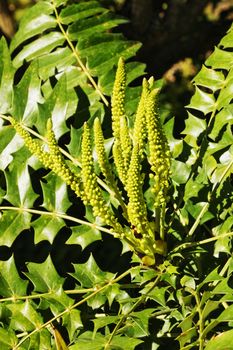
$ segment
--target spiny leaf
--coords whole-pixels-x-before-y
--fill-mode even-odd
[[[1,170],[5,170],[6,168],[11,162],[13,158],[12,154],[22,147],[24,143],[21,137],[17,134],[16,134],[14,129],[10,126],[1,126],[0,129],[0,136],[1,140],[0,147],[0,168]]]
[[[87,262],[83,264],[74,264],[75,272],[70,274],[81,284],[82,287],[90,288],[97,285],[101,285],[106,283],[112,279],[113,279],[114,275],[114,274],[107,272],[102,271],[98,266],[95,261],[92,255],[91,255]]]
[[[53,173],[49,173],[49,174],[45,176],[41,182],[44,200],[42,206],[46,209],[51,212],[58,212],[65,213],[71,204],[71,203],[68,198],[67,189],[67,187],[65,183],[58,176]]]
[[[1,327],[0,328],[0,342],[1,350],[9,350],[13,349],[16,344],[18,343],[18,339],[16,335],[12,329],[5,329]]]
[[[41,82],[38,76],[38,66],[37,62],[33,62],[26,71],[19,83],[14,89],[14,94],[12,110],[12,114],[16,120],[21,121],[28,126],[33,126],[38,116],[38,103],[43,103],[43,98],[41,94]]]
[[[232,125],[233,123],[233,105],[229,105],[227,106],[219,112],[216,114],[213,127],[210,134],[207,136],[213,140],[215,140],[220,133],[221,133],[224,126],[228,124],[228,125]]]
[[[98,16],[77,21],[70,25],[69,30],[68,28],[68,33],[71,40],[77,40],[78,36],[80,35],[84,36],[90,35],[94,33],[100,33],[113,28],[120,24],[128,22],[129,21],[123,18],[118,18],[112,13],[107,10],[102,14]]]
[[[208,342],[205,348],[205,350],[224,350],[222,349],[229,350],[233,350],[232,338],[233,336],[233,330],[228,330],[230,331],[226,331],[219,334]]]
[[[32,301],[26,300],[25,302],[13,303],[8,306],[8,308],[11,312],[14,317],[11,318],[10,327],[16,331],[27,332],[33,331],[35,328],[39,327],[43,324],[43,320],[41,316],[36,310],[36,305],[31,302]]]
[[[19,211],[15,211],[7,210],[9,211],[4,211],[4,212],[0,218],[0,245],[5,245],[9,247],[11,246],[14,241],[17,237],[22,231],[30,228],[31,214],[30,214],[26,212]],[[28,231],[27,234],[31,234]]]
[[[0,41],[0,55],[1,59],[0,62],[0,94],[1,98],[0,105],[0,113],[9,113],[9,111],[11,106],[12,94],[13,96],[12,90],[14,74],[14,69],[11,60],[9,50],[7,45],[6,40],[3,36]]]
[[[90,244],[97,240],[101,240],[101,235],[100,231],[96,229],[86,225],[78,225],[80,226],[72,227],[72,234],[66,243],[67,244],[77,244],[81,245],[82,249],[84,249]]]
[[[233,52],[226,51],[221,49],[217,47],[216,46],[214,51],[205,62],[206,65],[211,67],[214,69],[223,69],[230,70],[233,64]]]
[[[64,24],[69,24],[75,21],[79,21],[82,19],[90,17],[94,15],[100,14],[106,11],[106,9],[101,6],[100,5],[98,1],[87,1],[89,2],[84,2],[76,4],[73,4],[66,7],[62,10],[60,14],[61,22]]]
[[[32,208],[35,201],[38,196],[34,191],[32,186],[31,179],[28,168],[27,162],[23,159],[23,163],[21,158],[21,164],[16,161],[11,164],[12,169],[9,169],[12,171],[5,171],[6,180],[7,184],[7,191],[5,197],[12,205],[19,207]]]
[[[74,95],[69,96],[67,90],[67,81],[65,73],[59,80],[53,90],[50,96],[46,100],[44,104],[39,106],[39,117],[36,124],[39,131],[42,135],[46,134],[46,128],[48,118],[51,118],[53,123],[53,130],[57,139],[66,132],[68,131],[66,123],[66,118],[68,118],[74,111],[69,108],[70,100]],[[75,101],[73,99],[73,104]]]
[[[215,104],[215,100],[214,95],[203,91],[197,86],[196,85],[196,89],[195,93],[191,99],[190,103],[187,107],[195,109],[200,111],[204,113],[205,116],[208,113],[213,111]]]
[[[214,92],[220,89],[224,86],[225,78],[223,72],[219,71],[216,71],[210,68],[208,68],[204,65],[203,65],[200,71],[195,77],[193,81],[194,81],[196,85],[202,86],[210,89]]]
[[[81,315],[81,311],[76,309],[72,309],[69,313],[65,314],[62,318],[63,320],[63,324],[66,328],[68,332],[70,340],[71,338],[72,340],[76,331],[77,333],[77,330],[81,329],[84,327],[82,322]]]
[[[104,336],[98,333],[96,335],[94,339],[93,338],[92,332],[88,331],[79,336],[76,344],[71,346],[69,350],[103,350],[108,341],[108,337],[104,337]],[[119,350],[125,350],[126,348],[129,350],[134,350],[136,346],[142,342],[141,340],[128,337],[124,336],[115,336],[109,346],[111,348]]]
[[[45,262],[41,263],[29,263],[27,266],[29,272],[24,273],[30,280],[33,283],[35,292],[55,292],[59,290],[62,286],[64,282],[64,278],[60,277],[54,267],[51,259],[49,255]]]
[[[55,19],[50,16],[53,12],[52,6],[49,2],[45,1],[40,1],[39,3],[27,10],[27,11],[22,18],[19,29],[15,35],[11,42],[11,51],[13,52],[15,48],[28,39],[38,34],[40,34],[44,31],[54,26]]]
[[[24,46],[23,50],[15,57],[13,61],[14,67],[19,68],[22,64],[24,60],[28,61],[28,62],[32,60],[50,52],[58,46],[60,46],[64,43],[65,39],[63,35],[61,33],[57,32],[51,32],[51,33],[44,35],[45,36],[39,38],[33,42]]]
[[[233,26],[232,24],[226,35],[222,38],[220,42],[220,46],[223,46],[225,48],[232,48],[233,46],[232,42],[233,36]]]
[[[32,226],[35,231],[35,244],[43,240],[47,240],[52,243],[59,230],[66,225],[63,219],[59,217],[56,213],[65,213],[71,204],[68,198],[67,187],[65,183],[58,176],[51,172],[45,177],[41,183],[43,195],[43,201],[42,206],[50,212],[54,212],[54,215],[50,215],[42,214],[39,218],[32,222]]]
[[[190,145],[193,147],[197,147],[197,140],[200,135],[206,130],[206,121],[202,119],[196,117],[190,113],[188,113],[188,119],[186,119],[185,124],[185,129],[181,132],[187,135],[185,138],[185,141]]]
[[[8,297],[12,297],[23,296],[27,295],[27,290],[28,282],[22,279],[19,275],[14,262],[14,258],[12,257],[6,261],[0,261],[0,292],[1,296],[5,298]]]

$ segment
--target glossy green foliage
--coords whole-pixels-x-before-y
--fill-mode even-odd
[[[233,105],[232,98],[233,26],[206,61],[194,80],[196,91],[187,108],[188,112],[182,136],[175,138],[173,132],[176,125],[174,118],[166,118],[163,125],[172,154],[172,171],[168,205],[165,211],[166,233],[168,244],[168,253],[156,267],[143,266],[138,256],[128,252],[128,245],[110,237],[109,230],[93,213],[90,207],[82,204],[67,185],[29,152],[22,139],[10,125],[9,116],[19,121],[46,151],[46,127],[48,119],[52,119],[56,139],[70,167],[80,174],[82,128],[85,121],[92,127],[94,118],[100,118],[105,136],[105,149],[111,163],[113,138],[111,132],[109,98],[111,94],[119,57],[132,58],[126,63],[127,81],[125,108],[131,132],[141,87],[128,85],[144,73],[144,65],[131,60],[141,44],[128,41],[119,33],[118,25],[125,22],[106,9],[97,1],[87,1],[41,0],[25,14],[9,48],[3,37],[0,42],[0,249],[0,349],[7,350],[70,350],[88,349],[103,350],[146,349],[219,350],[231,346],[233,313],[232,273],[233,269],[232,250],[233,199],[231,178],[233,163],[232,138]],[[103,179],[99,178],[105,200],[116,214],[119,204]],[[145,185],[143,189],[147,207],[153,215],[153,196],[144,166]],[[101,172],[95,161],[95,170],[98,176]],[[33,252],[22,258],[30,248]],[[153,87],[160,87],[160,82],[155,82]],[[124,217],[121,224],[127,225]]]

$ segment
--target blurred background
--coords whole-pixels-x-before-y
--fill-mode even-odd
[[[170,0],[166,1],[162,0],[99,0],[106,6],[120,15],[127,17],[130,20],[128,24],[121,26],[120,30],[124,33],[126,37],[132,40],[137,40],[143,43],[142,47],[139,52],[136,59],[147,64],[147,71],[149,75],[153,75],[157,79],[164,78],[164,88],[161,97],[161,104],[165,118],[167,114],[176,116],[179,120],[184,120],[184,107],[188,102],[193,91],[193,87],[191,81],[206,59],[210,54],[231,25],[233,18],[233,0]],[[0,0],[0,26],[1,34],[5,35],[9,41],[17,29],[20,18],[24,16],[26,9],[36,3],[36,0]],[[73,0],[73,2],[78,2],[78,0]]]

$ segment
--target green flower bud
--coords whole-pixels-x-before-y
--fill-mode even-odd
[[[84,126],[81,150],[82,172],[81,170],[84,192],[85,196],[85,200],[88,204],[92,206],[94,215],[99,217],[108,225],[112,226],[117,233],[123,232],[123,228],[118,221],[111,212],[104,199],[101,191],[98,184],[96,175],[94,171],[94,164],[92,154],[92,148],[91,135],[90,130],[87,124],[85,122]]]
[[[138,145],[135,145],[133,149],[132,156],[128,173],[128,178],[126,188],[129,199],[128,208],[128,213],[129,219],[131,223],[135,228],[137,232],[143,234],[150,230],[149,224],[147,220],[147,210],[143,194],[141,182],[141,166],[140,162],[139,149]]]
[[[116,140],[120,140],[120,120],[122,116],[125,116],[125,108],[124,110],[125,97],[126,79],[125,66],[124,62],[122,58],[119,59],[114,85],[113,88],[111,103],[112,105],[112,122],[113,136],[114,136]]]
[[[143,155],[144,147],[144,143],[147,136],[146,122],[145,109],[145,105],[147,96],[149,92],[149,88],[148,83],[146,79],[143,79],[143,84],[142,91],[139,103],[137,110],[134,124],[133,139],[133,143],[134,145],[138,144],[140,157],[141,156]]]
[[[149,150],[149,155],[148,159],[151,166],[151,170],[153,171],[152,177],[153,175],[155,182],[154,188],[152,190],[155,194],[155,207],[163,206],[166,201],[168,186],[168,181],[170,174],[170,160],[171,158],[168,143],[160,122],[157,105],[158,103],[158,97],[159,89],[155,89],[148,95],[146,103],[146,117],[148,138]]]

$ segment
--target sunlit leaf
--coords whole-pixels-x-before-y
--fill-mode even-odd
[[[0,293],[2,297],[24,296],[27,294],[27,290],[28,282],[22,279],[19,275],[14,262],[14,258],[12,256],[9,260],[5,261],[0,261]]]
[[[106,283],[112,279],[113,279],[114,275],[114,274],[107,272],[102,271],[98,266],[95,261],[92,255],[91,255],[87,262],[84,264],[74,264],[75,272],[70,274],[76,279],[76,280],[80,282],[82,287],[86,287],[89,288],[97,285],[101,285]]]
[[[232,350],[233,348],[232,340],[233,334],[233,330],[228,330],[230,331],[223,332],[219,334],[208,342],[205,348],[205,350]]]
[[[66,243],[69,244],[77,244],[81,245],[82,249],[85,249],[88,245],[97,240],[99,240],[101,239],[101,235],[100,231],[96,229],[86,225],[78,225],[80,226],[72,227],[72,234]]]
[[[0,58],[1,56],[0,65],[0,94],[1,98],[0,105],[0,112],[4,114],[5,113],[9,113],[9,112],[11,105],[13,92],[12,89],[13,85],[14,69],[11,60],[9,50],[7,46],[6,40],[3,35],[0,41]]]
[[[30,228],[31,214],[21,211],[15,211],[7,210],[9,211],[4,211],[4,212],[0,218],[0,245],[5,245],[10,247],[14,241],[17,237],[22,231]],[[30,235],[30,232],[26,233]]]

